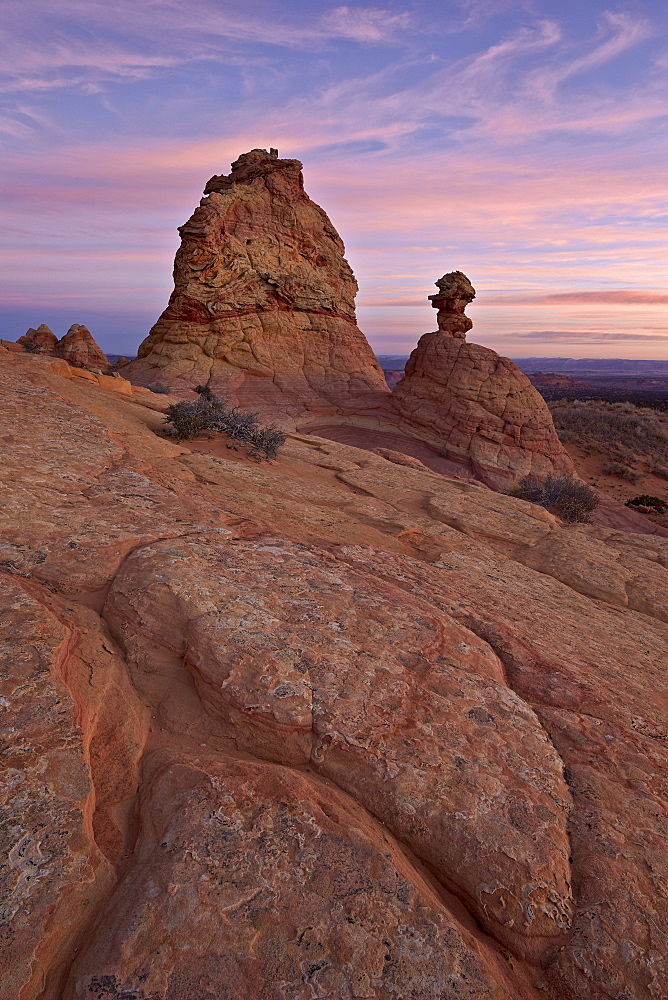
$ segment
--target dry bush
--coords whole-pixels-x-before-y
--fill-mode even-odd
[[[589,486],[572,475],[558,475],[549,474],[543,479],[533,476],[523,477],[511,491],[511,495],[546,508],[567,522],[589,522],[591,514],[599,502],[598,494]]]
[[[221,432],[227,434],[230,438],[250,445],[249,454],[253,457],[269,460],[276,458],[280,449],[286,439],[286,435],[274,426],[264,426],[259,424],[257,414],[244,413],[235,407],[231,408],[208,389],[198,386],[195,391],[200,395],[196,401],[184,401],[170,405],[164,422],[172,423],[174,435],[180,440],[193,438],[200,432]]]
[[[661,470],[668,461],[668,421],[664,413],[653,409],[638,407],[629,402],[610,403],[599,400],[560,400],[549,404],[557,434],[562,442],[576,444],[587,456],[595,452],[603,455],[610,460],[602,471],[635,484],[647,471],[668,479]]]
[[[656,461],[668,462],[668,425],[662,415],[656,410],[637,407],[630,403],[605,403],[597,400],[575,401],[569,402],[560,400],[549,404],[557,434],[562,442],[573,442],[586,449],[610,455],[624,465],[646,458]]]

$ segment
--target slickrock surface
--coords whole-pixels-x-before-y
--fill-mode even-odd
[[[299,160],[279,159],[276,152],[255,149],[239,157],[229,174],[211,178],[199,207],[180,231],[182,242],[174,263],[174,288],[169,304],[139,349],[139,357],[124,367],[124,376],[142,385],[164,381],[172,390],[181,391],[203,384],[239,404],[272,416],[287,424],[297,418],[351,411],[369,391],[389,393],[381,370],[363,334],[356,326],[354,300],[358,285],[344,255],[344,245],[324,211],[305,194]]]
[[[429,297],[438,312],[438,331],[422,335],[406,366],[406,374],[392,391],[392,405],[400,420],[415,435],[443,448],[448,457],[468,462],[478,478],[494,488],[508,488],[518,476],[530,474],[543,476],[550,472],[569,472],[572,468],[571,461],[556,435],[548,407],[527,376],[511,361],[482,346],[465,342],[466,335],[473,323],[463,312],[476,294],[467,277],[457,270],[436,281],[439,292]]]
[[[109,362],[105,354],[97,344],[87,327],[81,324],[73,324],[65,335],[59,341],[46,324],[41,324],[37,329],[31,328],[16,342],[21,345],[37,345],[42,353],[60,358],[72,365],[84,369],[102,369],[106,370],[109,366]]]
[[[96,382],[58,376],[43,359],[1,354],[0,359],[2,662],[0,709],[8,755],[0,793],[3,823],[0,995],[15,1000],[297,1000],[366,998],[476,1000],[658,1000],[668,995],[667,791],[668,787],[668,540],[592,526],[565,526],[545,510],[468,483],[314,436],[292,434],[276,463],[259,465],[221,438],[195,440],[188,448],[160,436],[163,417],[151,393],[113,394]]]

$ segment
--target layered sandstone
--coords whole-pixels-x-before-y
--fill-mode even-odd
[[[305,194],[300,161],[278,158],[277,152],[254,149],[233,163],[231,174],[213,177],[206,186],[204,198],[189,221],[180,228],[181,242],[174,264],[174,289],[168,305],[139,350],[139,357],[123,369],[126,376],[144,385],[159,381],[180,392],[202,384],[232,401],[284,423],[317,415],[351,411],[369,391],[388,392],[379,366],[356,322],[354,300],[358,285],[344,255],[344,245],[324,211]]]
[[[17,342],[26,348],[38,349],[39,353],[50,355],[60,358],[72,365],[84,369],[105,369],[109,368],[109,362],[105,354],[97,344],[87,327],[81,324],[73,324],[65,335],[59,340],[46,324],[42,324],[37,328],[30,328]]]
[[[165,438],[152,394],[114,395],[81,377],[66,378],[20,354],[0,356],[3,503],[0,507],[3,672],[0,707],[8,755],[0,797],[3,813],[3,933],[0,937],[0,995],[25,1000],[183,1000],[192,996],[231,1000],[310,1000],[314,997],[447,1000],[654,1000],[668,995],[667,955],[668,689],[668,540],[588,525],[565,525],[540,507],[380,455],[306,435],[291,434],[277,463],[258,465],[214,438],[183,447]]]
[[[37,347],[41,351],[48,353],[54,353],[58,343],[58,339],[48,326],[47,324],[42,324],[37,328],[29,328],[26,333],[17,342],[23,346]]]
[[[62,359],[75,366],[88,369],[100,367],[105,369],[109,367],[109,361],[104,353],[95,341],[87,327],[81,324],[73,324],[69,329],[66,335],[58,341],[56,352]]]
[[[413,434],[440,448],[446,456],[469,465],[478,478],[495,488],[507,488],[520,476],[531,474],[542,477],[549,473],[566,473],[572,471],[572,463],[556,434],[548,407],[527,376],[511,361],[482,346],[466,342],[466,335],[473,325],[464,310],[476,295],[473,286],[462,272],[456,271],[445,275],[436,282],[439,292],[428,297],[438,312],[438,331],[423,335],[406,365],[405,375],[393,390],[391,405],[401,424]]]

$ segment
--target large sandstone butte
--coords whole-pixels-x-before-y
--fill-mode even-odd
[[[313,415],[350,412],[369,391],[388,392],[382,372],[366,340],[356,324],[354,300],[358,285],[344,254],[344,245],[325,212],[304,192],[300,161],[278,158],[277,152],[255,149],[237,158],[229,175],[214,176],[207,184],[201,204],[180,231],[182,241],[174,262],[174,289],[167,307],[139,349],[139,357],[124,368],[124,376],[142,384],[164,381],[177,392],[203,384],[229,399],[286,423]]]
[[[564,525],[546,510],[471,484],[314,436],[291,434],[277,463],[259,465],[215,438],[180,446],[160,435],[165,402],[150,393],[115,395],[98,382],[58,376],[49,363],[0,350],[0,478],[1,715],[6,749],[2,783],[0,989],[2,1000],[314,1000],[659,1000],[668,996],[668,730],[668,539],[591,525]]]
[[[519,476],[572,472],[572,462],[558,439],[548,407],[527,376],[510,360],[483,346],[466,342],[466,333],[474,326],[464,310],[475,296],[474,287],[462,272],[456,271],[445,275],[436,282],[439,292],[428,297],[438,312],[438,332],[423,334],[406,365],[405,376],[392,391],[392,407],[399,416],[400,424],[413,435],[439,447],[449,458],[469,464],[476,477],[495,488],[510,487]]]

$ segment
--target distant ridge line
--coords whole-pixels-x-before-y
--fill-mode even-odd
[[[668,360],[609,358],[587,358],[579,359],[560,357],[530,357],[510,359],[527,374],[539,372],[552,373],[602,375],[668,375]],[[409,355],[377,355],[378,361],[383,369],[393,371],[403,370]]]

